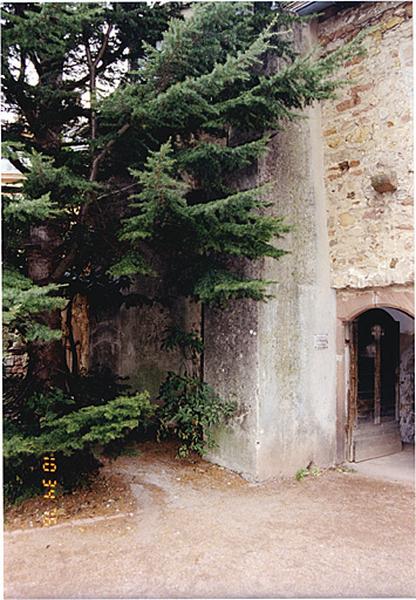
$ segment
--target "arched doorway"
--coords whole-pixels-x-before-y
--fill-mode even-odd
[[[347,455],[349,460],[357,462],[399,452],[402,448],[402,442],[414,442],[414,320],[400,310],[384,307],[367,309],[350,322],[350,366],[348,400],[347,439]]]

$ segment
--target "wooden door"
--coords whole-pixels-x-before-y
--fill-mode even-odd
[[[357,374],[358,368],[358,324],[356,320],[348,324],[349,358],[350,359],[349,366],[348,406],[347,419],[347,460],[354,462],[354,433],[357,417],[357,404],[358,382],[358,378]]]

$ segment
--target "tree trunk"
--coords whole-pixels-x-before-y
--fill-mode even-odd
[[[33,384],[33,388],[43,390],[53,387],[65,387],[67,371],[64,348],[61,340],[48,342],[33,342],[29,344],[29,376]],[[50,282],[50,277],[54,267],[57,249],[61,243],[60,237],[56,228],[49,224],[30,227],[30,242],[27,247],[27,255],[28,275],[33,282],[38,285],[45,285]],[[61,329],[61,310],[52,311],[38,315],[38,321],[54,329]]]
[[[77,293],[70,301],[67,307],[62,313],[62,323],[65,341],[66,363],[70,372],[74,375],[81,375],[88,372],[89,362],[89,338],[90,334],[89,325],[89,306],[87,297]]]

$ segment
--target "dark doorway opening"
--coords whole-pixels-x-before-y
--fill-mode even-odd
[[[350,362],[347,437],[348,459],[357,462],[400,452],[404,443],[414,443],[414,320],[402,311],[390,308],[374,308],[364,312],[350,323]]]
[[[398,392],[400,352],[400,334],[399,323],[383,309],[372,309],[364,313],[357,319],[358,341],[358,371],[357,416],[358,422],[372,422],[377,423],[398,418],[398,405],[399,401]]]

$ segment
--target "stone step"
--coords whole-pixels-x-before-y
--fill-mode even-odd
[[[369,423],[361,424],[357,425],[354,431],[354,437],[359,438],[363,436],[371,436],[376,435],[376,436],[390,433],[395,432],[399,432],[399,423],[396,421],[390,421],[379,424]]]
[[[384,425],[386,426],[391,425],[397,422],[393,415],[389,417],[383,417],[382,416],[380,425]],[[374,425],[374,421],[372,419],[368,420],[361,420],[363,421],[358,420],[358,423],[362,426],[366,427],[370,427]]]
[[[354,462],[358,462],[374,458],[385,456],[399,452],[402,450],[402,444],[399,432],[393,432],[383,434],[357,438],[354,439]]]

